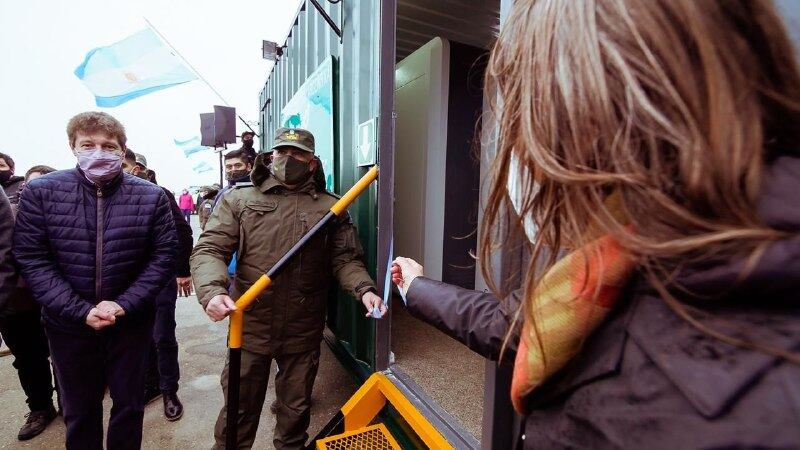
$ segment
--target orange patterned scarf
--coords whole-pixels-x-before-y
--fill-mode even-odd
[[[637,266],[613,237],[604,236],[558,261],[544,276],[537,291],[537,315],[540,319],[538,335],[527,318],[524,323],[514,367],[511,394],[514,407],[519,413],[525,413],[525,397],[561,368],[579,352],[584,341],[603,321],[611,310],[619,296],[620,291],[628,280]],[[542,349],[547,359],[546,364]]]

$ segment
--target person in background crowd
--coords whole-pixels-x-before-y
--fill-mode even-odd
[[[169,280],[156,298],[156,313],[153,337],[146,377],[145,392],[145,405],[162,396],[165,417],[171,421],[179,420],[183,414],[184,408],[177,395],[180,376],[178,356],[178,345],[175,333],[176,328],[175,313],[177,295],[187,297],[192,294],[192,285],[189,267],[189,257],[192,250],[193,242],[191,226],[186,222],[172,192],[162,187],[169,201],[177,233],[179,247],[175,262],[174,277]],[[144,155],[134,152],[128,147],[123,164],[123,171],[143,179],[147,176],[147,160]]]
[[[150,181],[149,176],[150,172],[147,167],[147,161],[144,155],[133,152],[131,148],[127,148],[123,162],[123,171],[144,180]],[[169,204],[177,204],[174,200],[174,195],[172,195],[172,200]],[[171,194],[171,191],[163,188],[166,194]],[[131,166],[131,154],[133,157],[134,166]]]
[[[0,321],[4,317],[17,279],[17,274],[14,266],[13,257],[11,251],[11,246],[13,231],[14,216],[12,212],[10,203],[4,192],[0,192]]]
[[[146,180],[154,184],[158,184],[157,182],[156,173],[154,170],[150,169],[149,168],[146,172]]]
[[[15,162],[10,156],[4,153],[0,153],[0,182],[7,197],[13,208],[16,209],[19,199],[19,195],[24,181],[23,177],[15,175]]]
[[[194,213],[199,215],[200,210],[200,206],[203,200],[203,191],[201,188],[200,191],[199,189],[195,198],[195,208]]]
[[[207,222],[213,210],[214,200],[219,190],[216,186],[206,186],[201,190],[202,198],[198,214],[200,223],[201,230],[204,230]]]
[[[238,187],[240,188],[252,186],[250,175],[253,165],[249,158],[248,153],[240,149],[227,153],[224,157],[224,163],[225,177],[228,183],[224,188],[220,189],[214,199],[212,213],[221,198],[228,192]],[[228,266],[228,272],[232,280],[235,274],[238,258],[238,253],[234,252]]]
[[[17,372],[18,378],[25,394],[29,410],[25,421],[18,434],[18,439],[22,441],[28,440],[41,434],[57,415],[53,402],[53,384],[50,360],[50,351],[41,319],[41,306],[36,302],[24,281],[20,278],[14,287],[10,288],[10,300],[7,307],[0,316],[0,330],[15,359],[13,364]],[[25,175],[22,191],[30,181],[55,171],[52,167],[40,165],[30,168]],[[13,227],[13,220],[8,225]]]
[[[214,202],[215,207],[220,198],[228,192],[237,186],[244,187],[251,186],[250,173],[253,167],[248,155],[244,150],[239,149],[230,152],[224,155],[224,165],[225,175],[228,185],[221,189],[216,196]]]
[[[501,285],[492,282],[494,294],[467,290],[426,278],[422,266],[407,258],[398,258],[391,272],[405,294],[409,311],[489,358],[515,364],[510,394],[515,409],[526,417],[519,447],[534,449],[579,448],[797,448],[800,438],[800,153],[800,68],[787,30],[770,0],[700,2],[693,0],[597,0],[593,2],[517,0],[490,56],[485,91],[499,93],[497,156],[488,179],[493,180],[483,220],[479,257],[486,280],[493,280],[492,262],[508,236],[500,231],[514,224],[521,235],[529,222],[535,224],[536,236],[524,240],[530,259],[521,288],[500,301]],[[518,218],[508,218],[510,184],[522,191]]]
[[[179,206],[183,214],[184,221],[190,224],[191,216],[195,208],[193,196],[189,193],[188,189],[184,189],[179,199]]]
[[[42,315],[54,365],[65,420],[67,449],[103,449],[103,398],[107,387],[113,402],[105,445],[113,449],[138,449],[141,445],[144,404],[144,378],[155,313],[155,298],[174,275],[174,262],[177,245],[176,231],[167,196],[160,187],[121,172],[127,135],[122,124],[106,112],[83,112],[71,118],[67,126],[68,143],[77,160],[77,168],[53,173],[30,182],[21,197],[14,234],[13,251],[22,275],[42,309]]]
[[[45,165],[37,165],[30,168],[26,173],[23,181],[27,184],[27,183],[42,176],[56,171],[56,169],[52,167]]]
[[[225,448],[226,414],[238,414],[238,448],[249,448],[253,445],[265,397],[271,361],[275,360],[281,369],[276,373],[277,421],[273,443],[277,449],[299,449],[304,447],[311,413],[310,404],[312,390],[317,371],[329,289],[334,278],[367,308],[367,317],[376,308],[387,312],[363,264],[363,254],[356,231],[348,215],[343,214],[303,252],[301,265],[298,258],[293,259],[269,289],[245,316],[239,411],[221,410],[215,428],[216,448]],[[280,129],[275,140],[272,173],[268,169],[265,154],[258,157],[250,186],[237,185],[233,190],[221,197],[192,255],[191,264],[199,301],[212,321],[220,321],[235,309],[234,298],[242,294],[260,275],[260,268],[267,267],[283,255],[313,224],[327,213],[338,198],[316,183],[313,173],[321,169],[314,158],[314,138],[309,131]],[[231,295],[229,289],[228,263],[236,249],[241,249],[243,257],[237,267]],[[223,391],[227,391],[228,372],[227,365],[222,374]]]
[[[255,133],[252,131],[246,131],[241,135],[242,145],[240,149],[247,157],[251,163],[255,160],[257,156],[257,152],[254,147],[254,141]]]

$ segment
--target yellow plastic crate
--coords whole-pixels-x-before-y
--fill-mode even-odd
[[[378,424],[362,428],[358,430],[341,434],[323,439],[317,441],[317,450],[400,450],[401,448],[383,424]]]

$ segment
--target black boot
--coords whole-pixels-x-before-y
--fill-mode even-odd
[[[26,415],[26,423],[23,425],[18,434],[18,440],[23,441],[28,440],[41,434],[57,415],[55,408],[51,405],[48,409],[37,411],[32,411]]]
[[[164,411],[165,416],[167,420],[172,421],[177,421],[182,417],[184,409],[182,404],[178,398],[176,393],[172,393],[163,395]]]

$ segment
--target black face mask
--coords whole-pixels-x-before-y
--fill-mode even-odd
[[[13,173],[11,170],[3,170],[1,171],[0,172],[0,183],[5,183],[12,177]]]
[[[226,176],[226,180],[230,181],[234,181],[244,177],[250,173],[247,169],[243,169],[241,170],[237,170],[227,171],[225,172]]]
[[[285,154],[284,156],[278,156],[273,159],[272,171],[278,181],[285,185],[296,185],[305,181],[311,174],[309,171],[310,162],[303,162]]]
[[[243,143],[243,148],[248,149],[252,149],[253,147],[253,140],[244,140]]]

